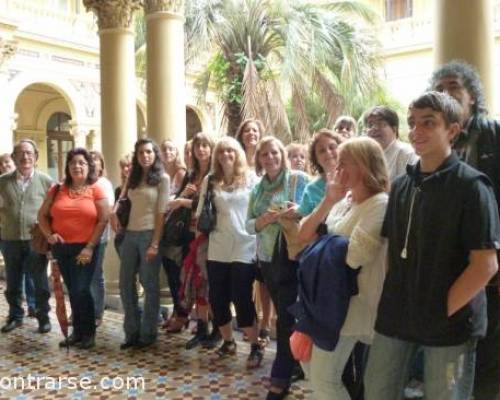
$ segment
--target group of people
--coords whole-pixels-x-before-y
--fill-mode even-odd
[[[322,129],[314,134],[309,144],[292,143],[286,147],[256,119],[244,120],[234,137],[224,136],[216,141],[205,133],[197,133],[182,152],[171,140],[158,145],[147,137],[136,142],[133,154],[120,160],[122,183],[115,191],[106,176],[102,154],[77,148],[67,153],[64,182],[57,183],[35,168],[39,150],[34,142],[25,138],[15,145],[12,155],[16,170],[0,175],[0,200],[2,248],[6,266],[9,316],[1,331],[6,333],[23,324],[22,287],[24,273],[29,270],[34,287],[36,315],[41,333],[50,331],[46,256],[32,251],[30,229],[37,220],[50,245],[70,295],[73,331],[61,344],[87,349],[95,346],[95,334],[104,310],[103,257],[112,227],[120,260],[120,292],[124,313],[124,340],[120,349],[147,348],[157,341],[160,309],[159,272],[164,266],[175,310],[163,327],[169,334],[183,331],[195,314],[197,321],[194,334],[186,343],[186,349],[219,347],[214,351],[221,359],[236,354],[237,346],[233,336],[233,303],[237,322],[251,346],[245,367],[259,368],[269,339],[271,303],[276,313],[276,353],[270,374],[269,400],[285,398],[300,364],[293,357],[289,340],[295,328],[309,336],[312,343],[311,359],[302,365],[316,399],[349,399],[386,400],[401,398],[417,353],[422,351],[426,398],[437,400],[487,399],[500,399],[500,282],[493,280],[498,269],[497,251],[500,247],[500,225],[497,200],[500,195],[500,124],[485,117],[484,99],[479,78],[472,66],[456,61],[439,68],[431,78],[429,91],[416,98],[408,107],[409,144],[399,139],[399,115],[387,106],[375,106],[362,117],[363,135],[356,135],[357,123],[352,117],[340,117],[332,130]],[[303,263],[299,253],[306,245],[323,240],[330,251],[343,251],[339,266],[355,276],[352,293],[334,335],[327,337],[320,331],[326,315],[338,312],[338,306],[327,303],[331,274]],[[307,275],[308,269],[317,274],[312,299],[308,298],[307,324],[291,311],[306,289],[297,271]],[[200,225],[208,206],[213,216],[209,229]],[[137,281],[145,291],[143,305],[139,305]],[[164,228],[175,218],[179,218],[174,232]],[[260,313],[255,309],[255,290],[259,296]],[[126,220],[120,216],[126,203],[129,207]],[[346,377],[347,369],[356,370],[355,376]]]

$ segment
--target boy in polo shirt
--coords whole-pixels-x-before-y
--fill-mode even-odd
[[[485,334],[487,321],[484,287],[498,269],[496,251],[500,246],[500,225],[497,206],[491,182],[485,175],[460,161],[451,148],[451,142],[460,130],[461,107],[457,101],[445,93],[427,92],[410,104],[408,114],[411,142],[421,160],[414,166],[408,166],[406,174],[396,179],[392,187],[382,233],[389,239],[389,266],[380,303],[375,327],[376,333],[370,353],[365,378],[367,400],[394,400],[402,398],[410,364],[416,350],[422,345],[425,361],[425,397],[434,400],[464,400],[470,398],[474,379],[475,351],[477,339]]]

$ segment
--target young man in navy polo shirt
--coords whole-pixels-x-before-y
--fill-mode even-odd
[[[379,306],[375,328],[376,334],[370,352],[365,378],[367,400],[398,400],[402,398],[410,364],[416,350],[421,346],[424,350],[425,368],[425,397],[434,400],[465,400],[470,398],[474,380],[475,351],[478,338],[485,335],[487,323],[484,287],[498,269],[496,251],[500,246],[500,222],[492,184],[485,175],[460,161],[451,148],[451,143],[460,130],[461,107],[455,99],[444,93],[427,92],[410,104],[408,114],[411,142],[420,160],[415,166],[408,166],[407,173],[393,182],[382,234],[389,239],[389,268]]]

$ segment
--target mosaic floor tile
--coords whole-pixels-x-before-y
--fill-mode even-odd
[[[72,349],[68,352],[58,347],[58,343],[62,338],[54,313],[50,314],[53,331],[44,335],[36,334],[37,324],[35,319],[25,318],[23,326],[7,334],[0,334],[0,400],[63,399],[79,400],[88,399],[106,400],[110,399],[227,400],[250,400],[263,399],[266,393],[267,377],[274,355],[274,349],[267,349],[262,368],[251,371],[244,369],[249,347],[248,343],[238,342],[238,354],[233,358],[220,360],[215,357],[213,352],[202,349],[184,350],[184,344],[189,335],[168,335],[161,331],[157,344],[149,349],[120,351],[119,344],[123,341],[122,314],[106,310],[104,322],[98,329],[95,349],[88,351]],[[300,385],[293,385],[289,400],[310,399],[311,394],[302,381]],[[5,320],[8,311],[5,299],[0,299],[0,324]],[[4,292],[4,282],[0,282],[0,293]]]

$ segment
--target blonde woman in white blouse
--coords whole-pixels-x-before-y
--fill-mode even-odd
[[[247,368],[255,368],[261,365],[263,354],[263,350],[258,343],[258,331],[255,307],[252,297],[252,289],[255,276],[256,248],[256,236],[247,233],[245,225],[250,194],[256,176],[250,172],[247,166],[245,154],[240,144],[232,137],[224,137],[216,145],[212,159],[212,176],[204,178],[197,210],[197,217],[201,214],[209,183],[213,194],[212,200],[216,210],[217,219],[215,228],[209,235],[207,271],[209,283],[209,299],[213,314],[214,322],[218,326],[224,341],[216,353],[220,357],[234,356],[236,352],[236,344],[234,340],[231,326],[232,316],[230,307],[231,301],[236,309],[236,316],[238,324],[246,334],[251,344],[251,350],[247,360]]]
[[[380,235],[388,199],[389,177],[383,151],[379,144],[370,138],[355,138],[341,144],[338,149],[338,162],[335,173],[328,175],[325,197],[314,212],[303,220],[299,234],[302,239],[313,239],[319,225],[326,220],[328,233],[346,236],[349,240],[346,262],[349,267],[360,270],[358,277],[358,294],[351,298],[346,319],[341,329],[338,343],[333,351],[326,351],[314,345],[310,365],[310,377],[315,399],[350,400],[349,395],[342,382],[342,374],[348,358],[357,342],[371,344],[377,307],[381,292],[385,275],[386,243]]]

